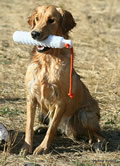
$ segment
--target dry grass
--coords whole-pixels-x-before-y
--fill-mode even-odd
[[[106,151],[101,153],[94,153],[84,139],[79,142],[74,142],[71,140],[62,136],[58,136],[56,140],[53,143],[49,154],[34,157],[31,155],[26,158],[21,157],[18,153],[23,141],[22,139],[25,125],[25,113],[26,108],[25,103],[24,78],[25,72],[30,58],[31,46],[17,45],[12,42],[12,33],[17,30],[29,30],[27,23],[27,19],[28,17],[36,6],[45,4],[49,4],[49,1],[29,0],[29,2],[26,0],[22,1],[18,0],[0,0],[0,29],[1,33],[0,42],[0,121],[4,123],[9,130],[13,130],[19,132],[14,145],[15,147],[11,149],[11,153],[0,151],[0,164],[3,166],[7,165],[11,166],[16,165],[23,165],[24,162],[38,163],[47,166],[59,166],[63,165],[66,166],[70,165],[79,166],[86,166],[99,165],[103,166],[120,165],[120,64],[120,10],[119,8],[120,4],[119,0],[77,0],[68,0],[64,2],[63,0],[57,1],[53,0],[52,4],[64,7],[72,12],[78,25],[71,34],[74,44],[74,49],[76,53],[74,64],[76,71],[83,77],[82,79],[86,84],[95,98],[98,99],[101,110],[101,125],[104,133],[110,142],[107,147]],[[40,139],[39,136],[35,134],[35,147],[43,136]]]

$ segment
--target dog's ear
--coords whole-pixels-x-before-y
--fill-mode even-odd
[[[31,29],[33,29],[35,25],[35,16],[37,12],[36,9],[33,14],[31,14],[33,15],[28,18],[28,23],[31,27]]]
[[[65,34],[75,27],[76,25],[75,21],[72,15],[69,11],[63,10],[61,8],[57,8],[57,9],[60,13],[62,17],[61,22],[62,30],[63,34]]]
[[[74,19],[71,13],[65,10],[64,11],[62,19],[62,30],[64,34],[68,32],[76,26],[75,20]]]

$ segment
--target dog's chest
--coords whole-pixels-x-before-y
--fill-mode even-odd
[[[30,95],[33,97],[37,98],[38,102],[43,102],[43,101],[49,105],[49,103],[52,103],[56,101],[59,97],[61,92],[61,88],[59,87],[62,87],[62,91],[64,91],[65,82],[70,82],[68,81],[69,75],[69,67],[67,67],[67,64],[58,60],[56,63],[53,59],[53,61],[45,61],[38,63],[31,63],[28,68],[26,76],[26,85]]]

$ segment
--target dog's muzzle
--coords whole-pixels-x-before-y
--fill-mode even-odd
[[[34,40],[36,40],[40,41],[40,40],[42,37],[41,33],[37,31],[33,31],[32,30],[31,35]],[[39,46],[37,46],[37,51],[40,52],[44,52],[50,49],[49,47]]]

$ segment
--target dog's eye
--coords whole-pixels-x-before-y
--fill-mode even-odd
[[[52,24],[54,21],[54,19],[50,18],[48,19],[48,23]]]
[[[34,19],[37,21],[39,21],[39,18],[37,17]]]

